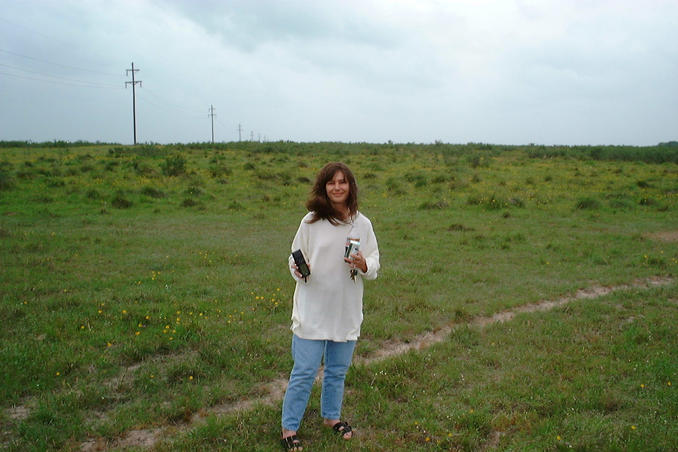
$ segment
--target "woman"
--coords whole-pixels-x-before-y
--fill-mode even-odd
[[[362,312],[363,279],[375,279],[380,266],[377,241],[370,221],[358,211],[358,191],[355,179],[349,168],[344,163],[328,163],[319,173],[306,206],[309,212],[302,220],[292,244],[292,251],[301,249],[310,270],[310,275],[304,278],[290,255],[289,262],[291,272],[296,281],[292,315],[292,354],[294,363],[282,407],[282,444],[288,450],[302,450],[297,434],[321,361],[324,357],[324,372],[321,397],[321,413],[325,424],[347,440],[353,436],[352,427],[340,418],[346,372],[350,364],[363,317]],[[348,238],[359,239],[359,252],[344,258]]]

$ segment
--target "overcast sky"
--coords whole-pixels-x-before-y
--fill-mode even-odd
[[[457,143],[476,142],[507,144],[615,144],[648,145],[678,139],[678,0],[558,0],[546,1],[524,0],[194,0],[74,1],[0,0],[0,140],[80,140],[131,143],[133,139],[131,82],[131,62],[137,69],[136,109],[138,142],[203,142],[211,140],[210,104],[214,106],[214,141],[237,141],[242,126],[242,139],[311,141]]]

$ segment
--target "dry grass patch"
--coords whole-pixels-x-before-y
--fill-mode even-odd
[[[655,240],[672,243],[678,242],[678,230],[673,230],[671,231],[663,231],[652,233],[647,234],[647,238],[648,237]]]

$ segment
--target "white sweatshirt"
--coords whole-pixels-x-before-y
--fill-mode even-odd
[[[297,282],[294,294],[291,331],[302,339],[329,340],[340,342],[359,338],[363,315],[362,311],[363,279],[375,280],[380,267],[378,245],[370,220],[358,212],[351,223],[340,223],[336,226],[324,219],[311,224],[307,223],[313,215],[310,211],[302,220],[292,244],[292,251],[300,248],[312,272],[306,282],[294,276],[294,270],[290,268],[290,272]],[[359,269],[354,281],[350,277],[350,265],[343,261],[346,241],[349,236],[353,238],[360,238],[360,250],[365,257],[368,272],[363,272]],[[288,261],[290,266],[295,262],[290,254]]]

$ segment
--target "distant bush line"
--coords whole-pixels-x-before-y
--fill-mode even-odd
[[[635,161],[649,163],[678,163],[678,141],[663,142],[655,146],[569,146],[557,145],[551,146],[530,144],[526,145],[503,145],[483,143],[450,144],[437,141],[432,144],[406,143],[371,143],[357,142],[353,143],[331,142],[297,142],[287,141],[265,142],[247,141],[219,143],[179,143],[162,145],[155,143],[147,143],[134,146],[125,146],[115,143],[76,141],[72,142],[57,140],[46,142],[16,141],[0,141],[0,148],[62,148],[106,145],[115,146],[108,150],[111,155],[133,154],[150,156],[167,154],[174,151],[191,150],[242,150],[254,153],[278,153],[302,155],[321,151],[330,155],[335,154],[338,160],[348,154],[369,153],[378,153],[385,150],[415,152],[419,150],[436,151],[447,157],[455,157],[466,156],[473,167],[482,166],[486,163],[480,155],[493,156],[505,151],[521,150],[532,158],[549,158],[560,157],[587,160],[622,161]]]
[[[100,141],[95,142],[81,141],[82,140],[74,141],[68,141],[58,140],[42,142],[22,141],[15,140],[13,141],[0,141],[0,148],[57,148],[80,147],[102,145],[114,145],[119,143],[100,142]]]
[[[641,161],[647,163],[663,163],[667,162],[678,163],[678,142],[669,142],[667,143],[662,143],[656,146],[643,147],[625,146],[574,146],[570,147],[564,146],[547,147],[543,146],[530,147],[526,149],[528,155],[533,158],[570,157],[570,158],[613,161],[617,160],[624,161]]]

